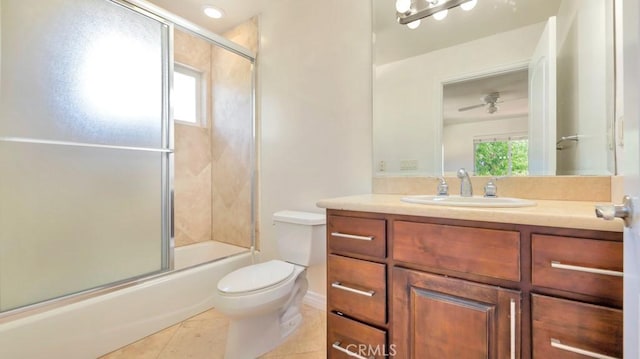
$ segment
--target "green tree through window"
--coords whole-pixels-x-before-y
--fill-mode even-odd
[[[474,151],[475,175],[494,176],[519,175],[528,175],[528,140],[523,136],[518,137],[496,138],[486,140],[474,140]]]

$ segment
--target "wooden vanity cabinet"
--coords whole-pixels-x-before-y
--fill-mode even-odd
[[[495,223],[327,209],[328,235],[328,358],[353,358],[356,348],[370,348],[356,353],[360,358],[378,357],[413,358],[522,358],[526,359],[569,358],[622,358],[622,233],[500,223]],[[344,283],[349,289],[339,288]]]

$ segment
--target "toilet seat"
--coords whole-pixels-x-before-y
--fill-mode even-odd
[[[230,273],[223,277],[218,283],[217,288],[219,292],[228,295],[235,295],[259,291],[265,288],[273,287],[294,275],[294,265],[290,263],[279,260],[272,260],[262,263],[256,264],[241,268]]]

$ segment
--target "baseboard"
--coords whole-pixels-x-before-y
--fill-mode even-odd
[[[310,306],[320,310],[326,311],[326,296],[316,293],[317,292],[308,291],[305,295],[303,299],[303,303]]]

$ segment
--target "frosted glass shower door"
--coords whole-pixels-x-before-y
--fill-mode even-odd
[[[172,147],[168,116],[169,42],[170,27],[161,20],[116,1],[100,0],[0,0],[0,312],[166,270],[169,266],[170,232],[170,167]]]

